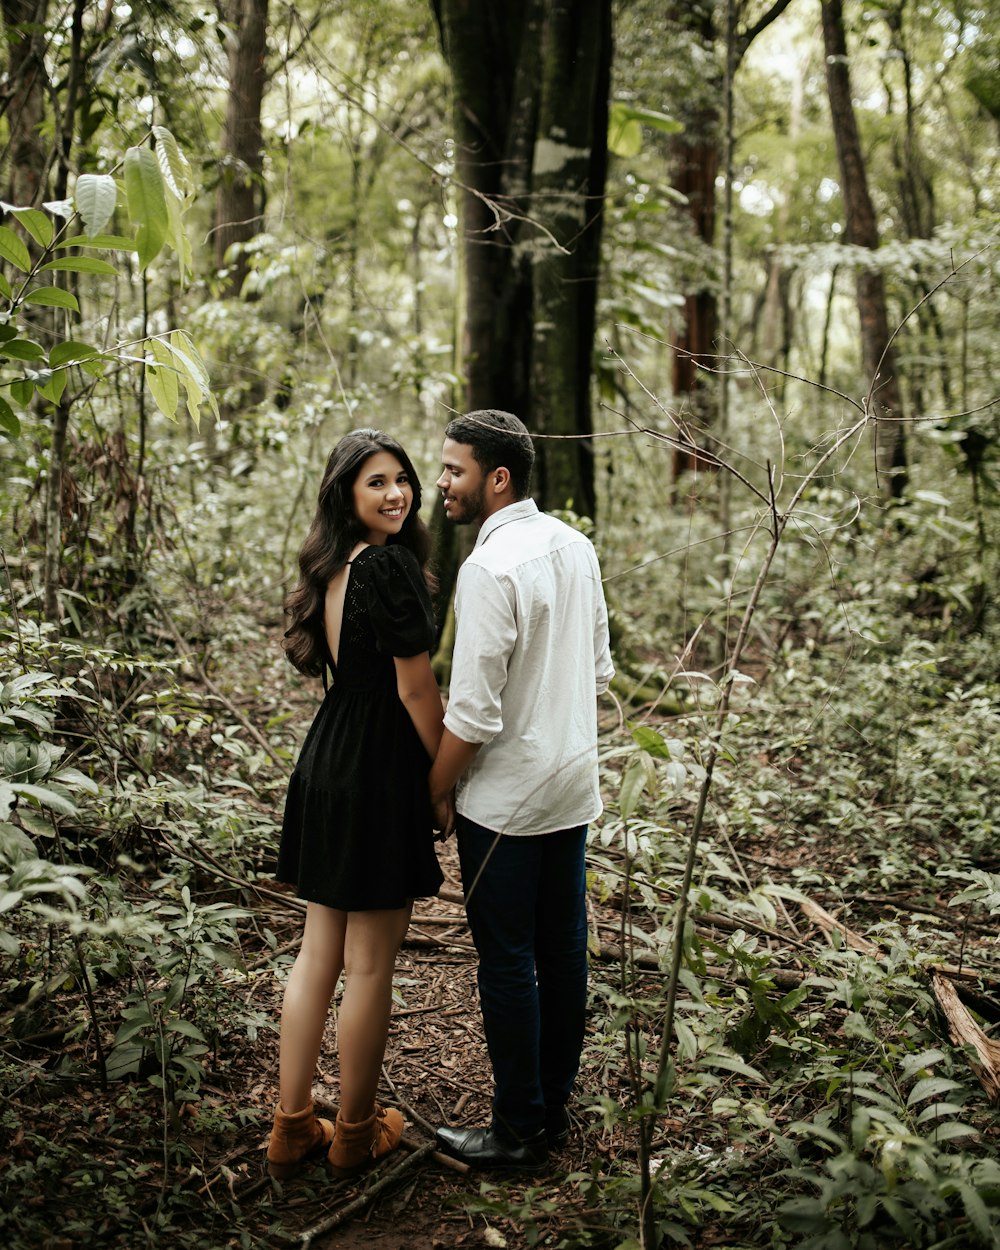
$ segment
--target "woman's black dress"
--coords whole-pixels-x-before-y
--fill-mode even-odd
[[[443,880],[434,849],[428,779],[430,761],[410,718],[399,699],[393,657],[411,657],[433,648],[435,635],[431,602],[416,556],[402,545],[370,545],[352,560],[344,603],[338,661],[329,690],[309,730],[288,788],[278,862],[277,880],[294,884],[300,898],[348,911],[400,908],[413,898],[436,894]]]

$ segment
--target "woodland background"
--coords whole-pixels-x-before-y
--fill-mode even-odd
[[[0,1231],[9,1246],[483,1245],[882,1248],[1000,1246],[998,985],[1000,729],[998,618],[1000,16],[994,4],[915,0],[537,0],[332,3],[3,0],[0,102],[0,542]],[[321,1173],[284,1188],[257,1179],[274,1096],[276,1015],[301,916],[270,879],[284,783],[319,694],[282,660],[281,611],[328,448],[348,428],[375,423],[401,438],[422,473],[442,586],[437,672],[448,686],[449,598],[464,536],[441,527],[432,486],[448,414],[484,405],[517,411],[539,437],[538,500],[592,535],[603,563],[619,677],[600,710],[605,813],[591,833],[592,1005],[571,1150],[530,1187],[444,1173],[426,1154],[432,1124],[486,1116],[489,1088],[453,863],[445,898],[422,911],[403,952],[386,1084],[410,1115],[414,1147],[383,1189],[325,1184]],[[336,1105],[333,1059],[316,1096]]]

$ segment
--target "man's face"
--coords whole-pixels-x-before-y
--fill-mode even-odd
[[[446,438],[443,445],[442,458],[444,469],[436,484],[443,494],[445,516],[456,524],[477,524],[482,522],[486,515],[486,475],[473,456],[471,446]]]

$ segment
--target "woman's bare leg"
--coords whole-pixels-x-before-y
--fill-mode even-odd
[[[340,1063],[341,1116],[349,1123],[357,1123],[372,1114],[387,1039],[392,1003],[392,980],[396,957],[409,923],[411,907],[403,909],[348,913],[344,946],[345,986],[338,1013],[338,1044]]]
[[[285,989],[281,1014],[279,1096],[281,1108],[289,1115],[302,1110],[311,1102],[313,1083],[328,1012],[345,961],[345,936],[348,925],[348,913],[309,902],[307,908],[303,940]]]

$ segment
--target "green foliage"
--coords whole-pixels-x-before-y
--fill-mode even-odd
[[[42,915],[42,900],[60,903],[74,913],[86,896],[84,881],[91,871],[86,865],[57,862],[39,855],[32,834],[46,842],[52,840],[58,818],[76,818],[79,798],[98,794],[98,786],[89,776],[61,762],[66,749],[52,741],[57,704],[72,695],[72,684],[57,683],[50,672],[17,672],[4,655],[0,664],[0,913],[8,924],[15,912],[23,907]],[[8,956],[17,955],[21,945],[16,933],[0,924],[0,952]],[[43,911],[52,914],[51,905]]]
[[[104,234],[118,207],[120,187],[112,175],[81,174],[71,201],[46,203],[45,210],[4,205],[40,249],[34,257],[23,240],[9,227],[0,225],[0,257],[17,273],[11,277],[0,271],[0,293],[6,300],[0,332],[0,381],[20,408],[28,411],[37,397],[55,405],[62,402],[70,369],[76,366],[94,378],[103,378],[112,362],[133,362],[136,351],[149,350],[145,375],[155,402],[166,417],[176,421],[179,387],[185,388],[188,412],[197,429],[203,406],[219,415],[205,367],[190,335],[180,330],[107,349],[76,341],[67,330],[47,351],[26,332],[18,331],[19,319],[31,330],[30,308],[51,308],[79,317],[82,309],[77,295],[66,287],[37,284],[40,274],[90,275],[94,280],[121,277],[120,268],[91,251],[136,252],[140,274],[169,246],[176,252],[182,283],[191,266],[191,249],[183,220],[195,196],[189,166],[172,133],[157,125],[150,132],[154,147],[134,146],[127,149],[123,162],[125,198],[135,234],[133,239]],[[8,400],[0,398],[0,426],[11,438],[20,436],[21,422]],[[76,223],[84,226],[81,233],[69,233]],[[59,254],[72,247],[74,255]]]

